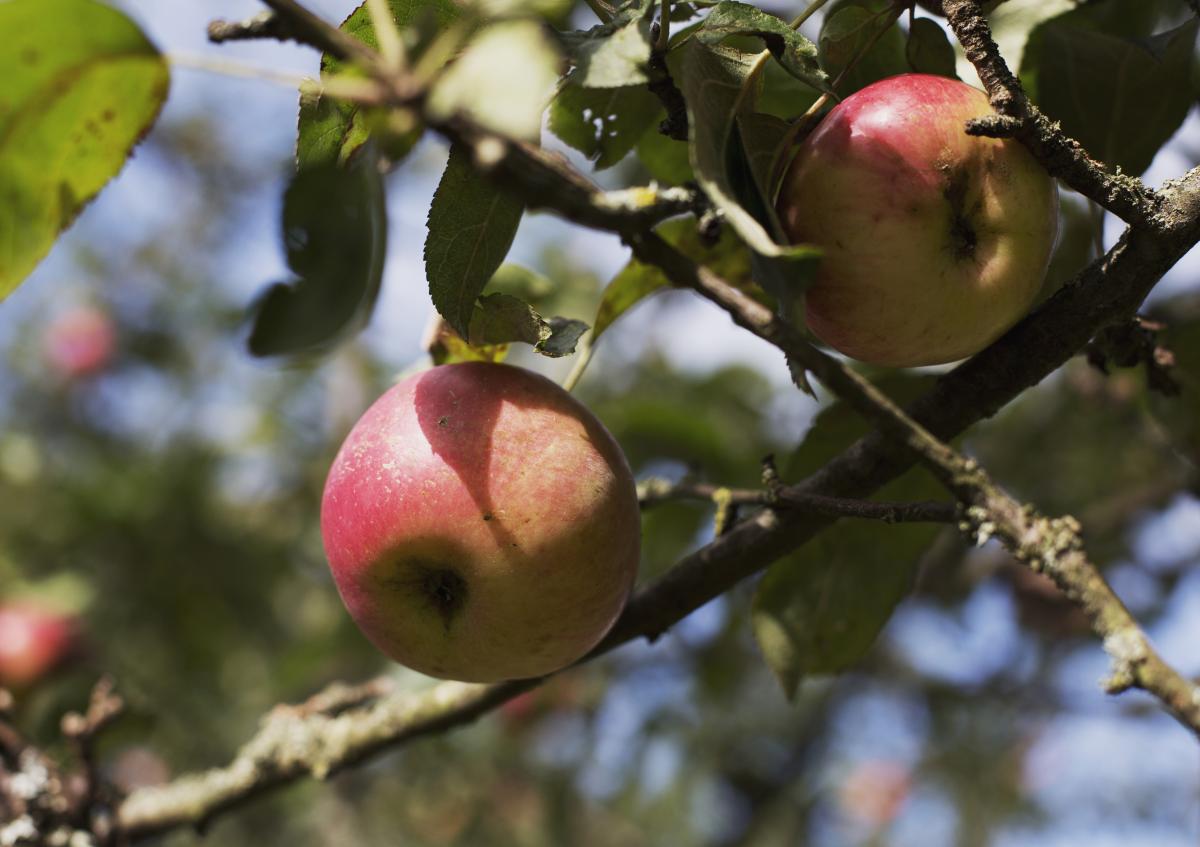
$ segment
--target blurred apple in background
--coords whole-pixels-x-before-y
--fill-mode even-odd
[[[16,689],[28,688],[42,679],[68,659],[78,645],[78,624],[74,617],[28,601],[14,601],[0,604],[0,686]]]
[[[105,369],[112,359],[116,348],[116,328],[111,315],[103,308],[93,305],[79,305],[60,313],[52,319],[45,332],[44,350],[47,361],[58,374],[70,380],[93,375]]]

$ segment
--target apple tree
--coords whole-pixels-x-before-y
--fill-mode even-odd
[[[195,843],[211,825],[223,843],[606,844],[997,844],[1087,840],[1106,827],[1157,844],[1194,843],[1194,746],[1200,727],[1194,564],[1200,547],[1200,317],[1191,250],[1200,240],[1197,41],[1200,10],[1193,1],[823,0],[787,5],[718,0],[368,0],[360,5],[267,0],[252,18],[208,22],[210,49],[199,59],[156,33],[175,13],[131,0],[0,0],[0,350],[0,845]],[[266,84],[294,110],[283,131],[241,100]],[[446,681],[390,663],[374,645]],[[254,229],[267,202],[276,232]],[[250,3],[202,10],[234,17]],[[310,77],[287,69],[302,53]]]

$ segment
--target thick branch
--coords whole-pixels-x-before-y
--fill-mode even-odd
[[[973,121],[967,131],[974,134],[1018,138],[1052,175],[1060,178],[1069,186],[1131,224],[1153,225],[1160,208],[1159,197],[1135,177],[1111,173],[1090,157],[1078,142],[1065,135],[1060,128],[1029,101],[1018,80],[999,53],[988,23],[976,0],[945,0],[943,7],[951,26],[984,85],[992,105],[999,114],[995,118]]]

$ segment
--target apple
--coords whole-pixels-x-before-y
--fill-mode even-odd
[[[472,362],[439,366],[405,378],[376,401],[351,430],[332,464],[322,498],[321,531],[332,574],[348,611],[369,640],[392,659],[430,676],[478,682],[542,676],[572,663],[597,644],[615,621],[631,592],[639,560],[640,517],[634,479],[620,447],[594,415],[555,383],[525,370],[497,363]]]
[[[849,774],[838,790],[838,804],[846,816],[877,829],[884,827],[896,817],[911,791],[913,779],[910,769],[902,763],[886,760],[869,760],[857,764]]]
[[[1058,205],[1055,183],[1019,142],[966,135],[964,122],[992,113],[986,94],[957,80],[926,74],[906,74],[883,79],[854,93],[832,109],[796,152],[783,181],[776,207],[788,239],[818,245],[824,252],[814,283],[805,292],[807,324],[817,337],[847,356],[875,365],[905,367],[946,363],[972,355],[991,343],[1028,312],[1040,289],[1056,238]]]
[[[74,307],[56,316],[46,330],[44,341],[46,358],[54,369],[62,376],[73,379],[92,375],[104,369],[112,359],[116,345],[116,333],[112,318],[105,310],[95,306],[85,305]]]
[[[74,618],[36,604],[23,601],[0,606],[0,686],[17,689],[27,688],[42,679],[66,660],[76,646],[77,632]]]

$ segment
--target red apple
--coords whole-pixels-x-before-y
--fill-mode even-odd
[[[89,376],[103,370],[111,360],[116,347],[116,333],[112,319],[106,311],[94,306],[77,306],[55,317],[46,330],[45,339],[45,354],[49,362],[58,373],[67,378],[77,378]]]
[[[631,590],[639,559],[640,517],[633,477],[618,444],[588,410],[553,382],[525,370],[501,364],[474,362],[440,366],[406,378],[382,396],[356,423],[332,464],[322,502],[321,525],[326,552],[342,599],[358,626],[383,653],[415,670],[439,677],[481,682],[541,676],[573,663],[598,643],[618,616]]]
[[[67,658],[75,646],[77,633],[74,618],[34,604],[25,602],[14,602],[0,607],[0,686],[20,689],[30,686],[46,676]]]
[[[787,236],[794,241],[816,244],[825,252],[814,283],[806,292],[806,318],[812,332],[839,352],[871,364],[902,367],[946,363],[974,354],[1000,336],[1029,310],[1042,284],[1056,236],[1058,203],[1054,182],[1018,141],[969,136],[963,131],[966,121],[992,113],[986,94],[959,81],[934,75],[906,74],[885,79],[859,90],[835,107],[800,147],[781,188],[777,207]]]

